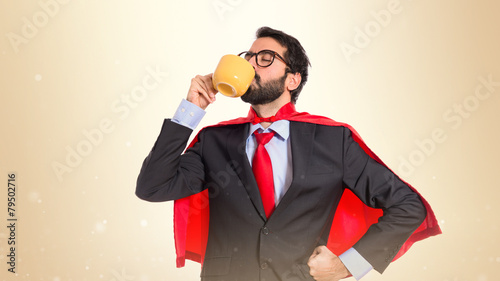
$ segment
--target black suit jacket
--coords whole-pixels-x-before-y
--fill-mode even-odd
[[[183,150],[192,131],[167,119],[152,150],[144,162],[138,180],[136,194],[142,199],[155,202],[179,199],[209,189],[210,218],[208,243],[201,275],[203,280],[312,280],[306,262],[316,246],[326,244],[333,216],[344,189],[348,188],[368,206],[383,209],[384,213],[378,223],[371,226],[367,232],[353,247],[379,272],[384,271],[403,243],[425,218],[426,210],[417,194],[384,166],[379,164],[366,154],[352,138],[350,130],[342,126],[329,126],[291,121],[290,126],[290,136],[293,164],[293,182],[269,219],[266,218],[257,185],[245,152],[245,141],[247,137],[249,123],[207,128],[200,132],[197,143],[183,154]]]

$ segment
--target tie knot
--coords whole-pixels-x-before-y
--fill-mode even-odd
[[[254,135],[259,146],[260,145],[264,145],[268,143],[273,137],[275,133],[276,132],[272,131],[268,133],[259,133],[257,129],[254,133]]]

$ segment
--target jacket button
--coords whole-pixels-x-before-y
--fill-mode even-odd
[[[269,229],[267,227],[263,227],[262,230],[262,232],[264,235],[268,235],[269,233]]]
[[[268,268],[268,264],[269,263],[265,262],[261,264],[261,269],[263,269],[263,270]]]

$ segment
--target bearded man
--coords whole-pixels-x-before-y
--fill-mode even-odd
[[[403,254],[416,241],[441,232],[428,203],[409,185],[396,176],[363,142],[357,133],[348,125],[323,117],[295,111],[295,104],[308,76],[309,59],[298,40],[282,31],[264,27],[257,30],[257,38],[248,51],[240,53],[254,67],[256,75],[248,91],[240,98],[251,105],[249,116],[219,123],[201,130],[187,150],[183,152],[191,134],[203,116],[206,108],[215,101],[216,90],[212,86],[212,74],[192,78],[187,97],[181,104],[172,119],[166,119],[154,147],[145,160],[138,179],[136,193],[139,198],[153,202],[175,200],[175,229],[178,266],[183,266],[185,257],[202,263],[201,280],[249,280],[338,280],[352,275],[358,280],[373,268],[382,274],[391,261]]]

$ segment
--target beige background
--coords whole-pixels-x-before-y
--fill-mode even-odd
[[[431,202],[445,234],[417,243],[408,254],[390,266],[383,275],[373,272],[362,280],[438,280],[442,281],[499,280],[500,270],[498,165],[500,136],[498,129],[500,102],[499,1],[412,1],[408,0],[344,1],[285,1],[215,0],[193,1],[68,1],[42,0],[38,1],[1,1],[0,6],[0,106],[0,180],[2,187],[0,193],[0,280],[138,280],[198,280],[199,265],[191,262],[183,269],[175,269],[172,230],[172,203],[148,203],[134,197],[135,181],[142,162],[156,139],[163,119],[170,116],[186,93],[193,75],[211,73],[221,55],[248,50],[258,26],[268,25],[296,36],[304,45],[312,62],[309,81],[298,100],[297,110],[320,114],[352,124],[382,159],[416,187]],[[7,176],[9,172],[17,172],[17,274],[7,273]],[[219,96],[217,103],[209,107],[202,126],[246,114],[249,106],[239,100]],[[480,79],[493,81],[487,88]],[[144,80],[149,89],[141,93]]]

